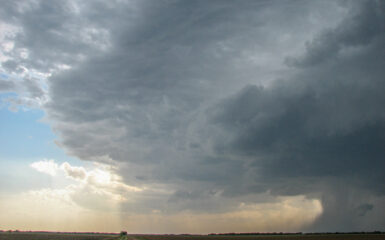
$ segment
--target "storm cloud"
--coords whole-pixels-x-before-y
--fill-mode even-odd
[[[59,137],[58,144],[70,154],[84,160],[111,164],[127,185],[162,190],[138,194],[135,202],[122,203],[121,211],[143,213],[158,209],[170,214],[181,211],[225,213],[237,209],[240,203],[252,204],[277,202],[280,197],[301,196],[322,201],[323,213],[307,230],[334,231],[372,230],[385,227],[385,222],[379,212],[384,211],[385,127],[385,3],[381,1],[170,1],[113,1],[106,3],[95,1],[81,4],[74,1],[37,1],[33,4],[21,4],[5,1],[2,20],[18,28],[6,38],[14,42],[14,51],[8,51],[1,70],[13,75],[20,68],[47,74],[48,90],[25,77],[23,88],[31,98],[48,97],[42,108],[46,111],[47,119]],[[0,80],[0,91],[10,91],[17,87],[8,80]],[[65,168],[73,178],[85,178],[79,169]],[[29,57],[22,57],[19,52],[24,49]]]

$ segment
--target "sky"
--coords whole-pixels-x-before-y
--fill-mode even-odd
[[[364,231],[385,230],[385,2],[380,0],[351,1],[347,0],[271,0],[218,1],[188,0],[113,0],[109,1],[45,0],[22,1],[0,0],[0,213],[0,229],[117,232],[125,230],[131,233],[171,233]]]

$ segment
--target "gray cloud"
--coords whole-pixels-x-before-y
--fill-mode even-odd
[[[83,8],[73,1],[56,1],[46,2],[42,1],[30,2],[9,1],[7,0],[2,2],[1,19],[9,24],[18,27],[18,31],[14,35],[16,36],[6,38],[15,42],[13,50],[6,54],[28,69],[32,68],[46,71],[57,68],[57,64],[65,64],[70,65],[81,60],[86,55],[90,56],[92,53],[96,53],[95,49],[108,46],[108,35],[100,22],[103,17],[97,14],[104,4],[100,2],[93,2],[91,7],[95,12]],[[20,58],[19,53],[26,50],[27,56]]]
[[[79,167],[73,167],[69,164],[66,162],[62,164],[61,167],[64,171],[66,175],[70,177],[78,180],[82,180],[86,178],[86,172],[83,168]]]
[[[373,209],[373,205],[371,204],[366,204],[368,203],[364,204],[363,204],[357,207],[356,209],[357,213],[359,216],[363,216],[366,215],[367,212],[372,210]]]
[[[6,61],[2,63],[2,67],[11,72],[12,72],[16,70],[18,65],[17,62],[11,60],[7,60],[9,61]]]
[[[127,184],[134,185],[161,185],[168,193],[153,192],[139,196],[141,206],[123,205],[122,211],[149,211],[153,209],[163,209],[168,213],[182,210],[226,212],[241,202],[249,203],[274,201],[276,196],[304,195],[321,199],[325,211],[312,228],[318,230],[356,230],[370,222],[372,227],[384,227],[384,222],[367,207],[381,208],[384,185],[384,111],[384,57],[380,49],[384,49],[384,3],[380,1],[346,2],[342,5],[332,1],[243,1],[236,4],[230,1],[172,1],[168,2],[140,1],[78,4],[72,1],[42,2],[23,7],[10,1],[5,1],[3,20],[22,28],[14,39],[16,49],[28,49],[29,57],[25,59],[12,54],[8,56],[20,65],[52,74],[49,80],[49,103],[44,106],[51,124],[60,137],[60,145],[70,154],[82,159],[115,164]],[[42,94],[28,80],[25,86],[34,97]],[[17,67],[9,62],[3,65],[9,72]],[[58,71],[63,64],[73,68]]]
[[[374,41],[376,41],[384,28],[384,16],[378,11],[381,11],[381,7],[377,7],[382,4],[377,1],[368,1],[363,3],[364,7],[352,8],[351,9],[353,16],[345,19],[338,27],[325,30],[317,37],[311,41],[307,42],[306,47],[306,53],[301,59],[293,59],[289,58],[288,62],[299,66],[308,67],[314,65],[320,64],[325,61],[329,61],[355,49],[369,45]]]
[[[4,80],[0,80],[0,91],[2,92],[6,92],[11,91],[15,89],[15,85],[12,81]]]
[[[38,108],[42,106],[46,100],[46,91],[43,90],[39,79],[26,76],[20,79],[11,76],[6,80],[0,80],[0,92],[5,93],[16,93],[16,96],[8,96],[2,100],[9,109],[13,111],[18,111],[19,107]]]
[[[321,191],[325,213],[318,221],[315,229],[325,230],[359,229],[360,220],[365,214],[357,207],[358,201],[356,196],[370,190],[370,194],[384,194],[384,175],[382,171],[385,167],[383,157],[385,153],[383,143],[385,138],[384,97],[383,93],[385,88],[383,64],[385,59],[379,51],[385,46],[384,23],[384,13],[385,5],[381,2],[364,2],[358,10],[353,11],[337,28],[323,32],[309,43],[306,54],[297,61],[301,71],[285,81],[278,81],[268,88],[248,86],[234,96],[213,107],[211,114],[211,122],[227,132],[227,138],[216,143],[217,151],[227,154],[238,154],[247,158],[259,169],[257,181],[272,182],[266,186],[277,194],[297,194]],[[377,219],[376,227],[380,227],[381,219]],[[354,190],[342,190],[345,188],[353,188]],[[308,178],[317,180],[308,182]],[[338,183],[344,185],[337,188]]]

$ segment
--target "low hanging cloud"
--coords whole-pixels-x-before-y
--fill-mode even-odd
[[[86,178],[87,174],[84,168],[82,167],[76,167],[72,166],[67,162],[65,162],[60,165],[59,165],[52,159],[45,159],[43,160],[31,163],[29,166],[38,171],[52,176],[56,176],[59,171],[63,171],[65,175],[66,176],[72,178],[76,180],[82,180]]]
[[[45,173],[49,175],[54,176],[56,175],[59,168],[58,164],[54,162],[54,160],[50,159],[52,160],[44,160],[36,162],[34,162],[29,166],[36,170],[40,172]]]
[[[69,163],[66,162],[62,164],[61,167],[64,171],[66,175],[67,176],[71,177],[75,179],[83,180],[85,179],[87,175],[85,169],[82,167],[74,167],[69,164]]]
[[[7,216],[11,208],[13,212],[25,211],[25,208],[32,208],[34,211],[27,211],[30,216],[29,218],[20,219],[17,214],[6,221],[9,226],[23,227],[27,226],[31,229],[39,229],[39,225],[49,229],[54,228],[62,230],[78,230],[85,229],[92,231],[103,229],[100,225],[108,219],[115,224],[107,229],[117,229],[122,225],[132,232],[139,231],[143,233],[165,233],[170,232],[183,233],[187,232],[196,233],[204,233],[230,231],[252,231],[256,228],[268,231],[296,231],[311,224],[322,212],[322,206],[320,201],[316,199],[310,199],[302,195],[276,198],[272,201],[265,201],[257,203],[241,202],[232,208],[222,212],[200,212],[184,209],[180,211],[168,212],[163,208],[152,209],[149,213],[136,210],[125,211],[121,206],[133,206],[133,208],[142,208],[143,201],[148,201],[149,195],[154,195],[159,198],[160,189],[150,186],[140,189],[124,184],[119,176],[112,171],[110,166],[96,164],[94,169],[73,166],[66,162],[59,165],[53,160],[43,160],[30,165],[37,170],[41,171],[35,166],[45,166],[45,170],[49,166],[57,172],[52,176],[54,182],[60,182],[64,177],[72,180],[65,186],[57,186],[53,185],[49,188],[38,189],[6,196],[0,195],[3,204],[0,208]],[[45,213],[53,213],[64,217],[51,218]],[[79,178],[74,172],[82,172],[86,177]],[[80,219],[69,216],[68,212],[81,216]],[[179,204],[172,199],[171,204]],[[33,214],[40,211],[44,214]],[[80,214],[88,211],[88,215]],[[199,197],[193,197],[199,202]],[[155,227],[148,228],[149,224]],[[208,224],[213,221],[216,224]],[[56,222],[57,226],[50,221]],[[87,217],[91,219],[85,221]]]
[[[117,207],[122,202],[128,201],[132,194],[136,192],[142,192],[144,189],[133,186],[130,186],[121,181],[121,177],[115,174],[112,170],[110,166],[97,164],[94,169],[86,169],[83,167],[73,166],[66,162],[59,165],[52,159],[50,160],[44,160],[32,163],[30,166],[37,171],[50,175],[54,180],[63,181],[64,178],[72,180],[65,186],[60,188],[53,186],[52,190],[48,188],[44,189],[32,190],[43,195],[46,192],[60,200],[61,196],[64,195],[66,199],[81,207],[94,210],[110,210]],[[62,193],[58,195],[55,193]]]
[[[184,211],[224,214],[236,211],[241,202],[248,206],[278,202],[283,197],[303,197],[310,201],[318,198],[323,207],[310,204],[316,214],[309,221],[315,224],[301,225],[305,230],[344,231],[384,228],[385,222],[379,214],[384,208],[384,184],[385,100],[384,62],[385,34],[385,4],[381,1],[341,2],[327,1],[296,2],[276,1],[251,1],[233,2],[181,1],[163,2],[149,1],[97,2],[80,4],[75,1],[27,4],[13,4],[10,0],[5,7],[7,16],[15,16],[8,22],[20,28],[13,39],[16,49],[26,49],[28,57],[19,57],[15,50],[2,65],[3,71],[14,71],[18,66],[48,74],[48,101],[43,105],[48,120],[59,136],[59,145],[72,155],[84,160],[113,165],[113,173],[122,178],[118,185],[151,190],[131,195],[133,202],[120,202],[120,211],[128,213],[145,214],[160,211],[164,214],[176,214]],[[66,174],[74,179],[98,183],[84,169],[61,165]],[[40,91],[32,86],[26,90],[32,96],[41,96]],[[7,92],[15,87],[4,80],[0,85]],[[44,163],[34,168],[51,168],[53,164]],[[33,21],[43,22],[37,27]]]

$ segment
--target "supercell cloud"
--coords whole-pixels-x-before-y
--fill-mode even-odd
[[[58,145],[71,155],[81,159],[111,165],[114,173],[122,177],[120,185],[145,190],[129,196],[130,201],[119,201],[121,212],[143,214],[161,210],[163,214],[175,214],[180,212],[224,214],[236,211],[241,204],[273,204],[284,198],[296,197],[302,201],[318,199],[322,206],[322,213],[313,223],[300,229],[316,231],[350,231],[384,229],[385,223],[382,213],[385,208],[385,93],[385,2],[379,1],[187,1],[38,1],[30,2],[4,1],[1,11],[2,43],[1,70],[9,77],[0,80],[0,92],[16,92],[18,96],[8,99],[14,107],[22,104],[44,109],[48,121],[58,136]],[[62,165],[62,169],[73,179],[86,179],[85,169]],[[51,175],[54,162],[47,162],[33,167]]]

